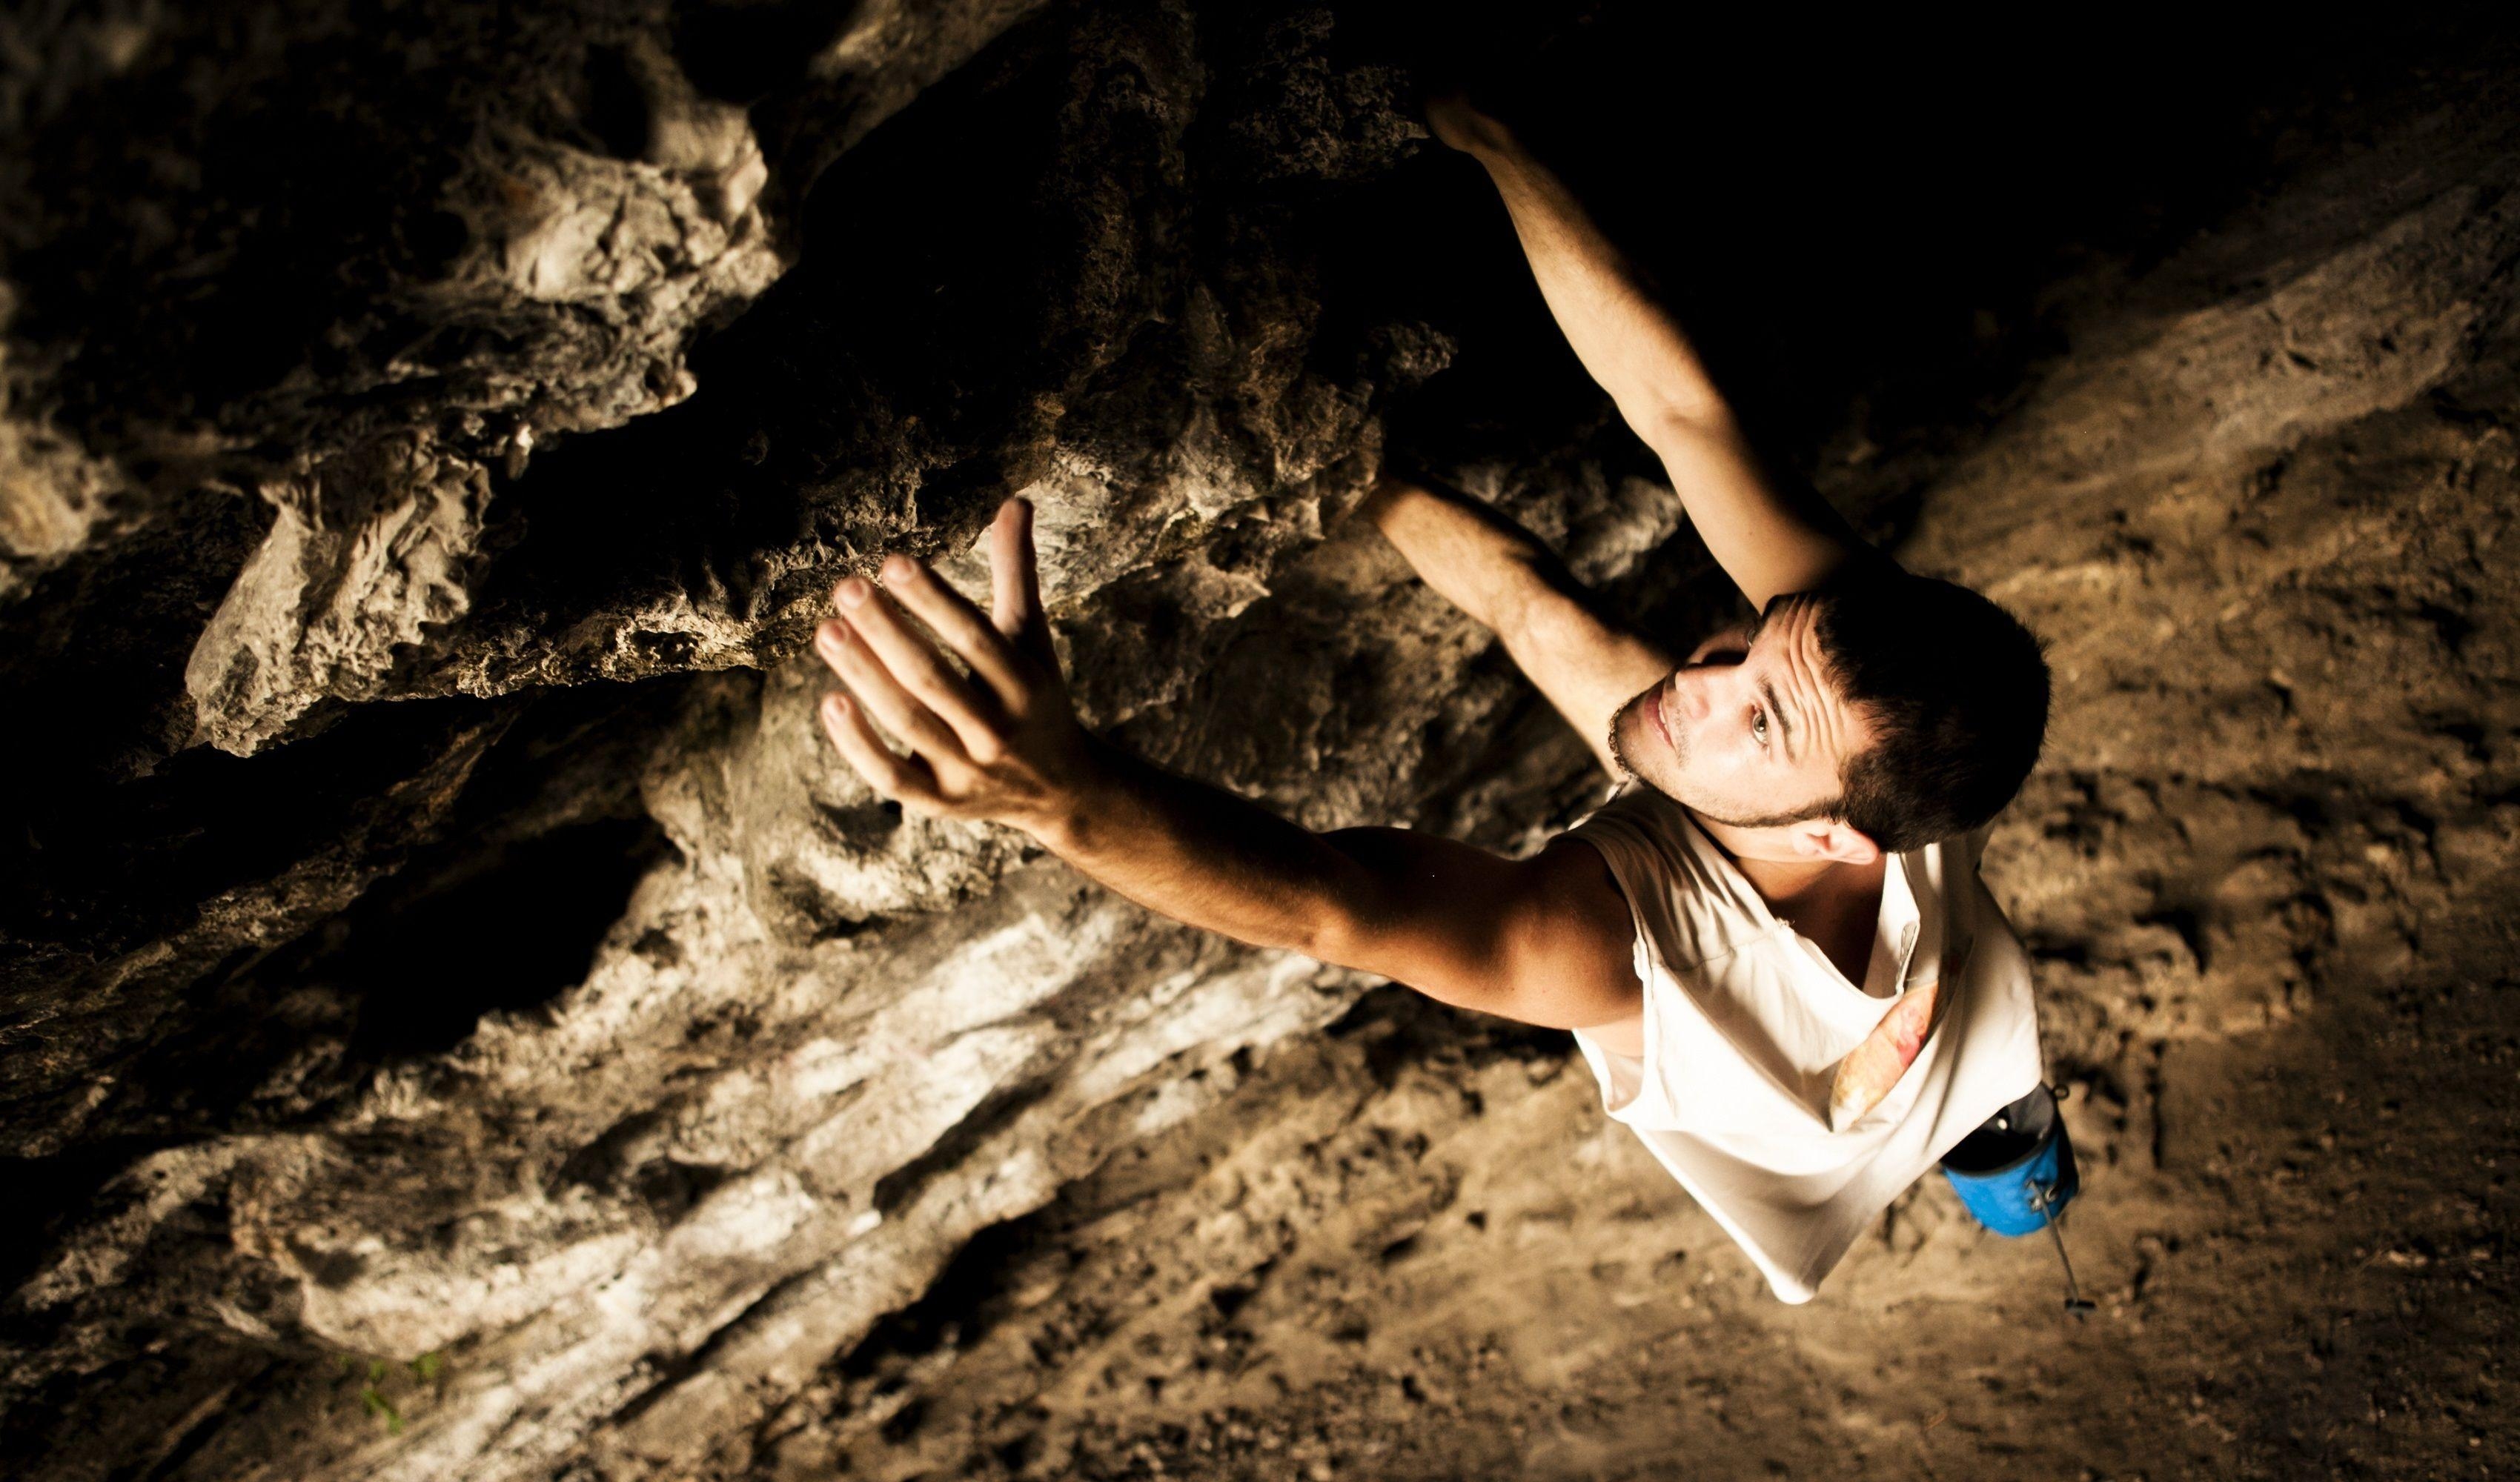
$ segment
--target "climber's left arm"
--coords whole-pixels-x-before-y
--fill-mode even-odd
[[[1625,776],[1608,739],[1612,718],[1628,700],[1668,676],[1678,661],[1659,643],[1621,620],[1531,533],[1499,511],[1462,491],[1386,471],[1358,513],[1376,526],[1425,583],[1501,639],[1517,667],[1582,737],[1613,779]]]

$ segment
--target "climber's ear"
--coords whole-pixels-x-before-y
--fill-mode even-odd
[[[1028,500],[1014,496],[1002,505],[991,531],[991,563],[994,589],[993,617],[996,628],[1015,646],[1056,676],[1058,664],[1047,617],[1041,603],[1032,527],[1032,508]]]

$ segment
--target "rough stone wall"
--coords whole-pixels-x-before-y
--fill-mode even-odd
[[[1678,626],[1718,608],[1675,500],[1552,343],[1503,229],[1418,138],[1390,38],[1424,18],[1299,5],[790,4],[68,9],[0,18],[0,671],[19,750],[0,846],[0,1157],[25,1210],[0,1240],[0,1460],[45,1477],[634,1477],[1107,1468],[1132,1419],[1085,1378],[1211,1341],[1230,1351],[1207,1380],[1163,1368],[1175,1395],[1247,1371],[1255,1324],[1350,1332],[1349,1296],[1267,1279],[1319,1227],[1393,1255],[1492,1169],[1401,1190],[1434,1138],[1573,1167],[1475,1139],[1524,1106],[1577,1114],[1585,1098],[1539,1090],[1564,1045],[1452,1043],[1348,974],[1187,932],[1086,884],[1011,834],[898,816],[825,755],[804,636],[832,580],[907,549],[977,591],[968,544],[1007,491],[1038,502],[1048,600],[1088,718],[1136,748],[1322,827],[1398,821],[1524,849],[1592,797],[1585,755],[1477,635],[1343,517],[1395,437],[1524,518],[1635,613]],[[1960,210],[1925,180],[1837,200],[1809,173],[1857,146],[1733,141],[1767,226],[1708,245],[1685,294],[1783,461],[1931,568],[1981,582],[2059,640],[2060,742],[1998,847],[2004,895],[2047,959],[2054,1055],[2126,1124],[2146,1117],[2144,1059],[2306,1014],[2340,938],[2398,931],[2412,816],[2453,863],[2507,819],[2507,622],[2493,619],[2481,516],[2508,486],[2512,142],[2497,109],[2446,85],[2428,104],[2329,123],[2333,91],[2236,126],[2193,101],[2127,169],[2158,196],[2064,172]],[[2392,731],[2351,670],[2300,672],[2320,624],[2377,643],[2447,730]],[[2337,444],[2384,434],[2448,467],[2428,520],[2334,516],[2389,497]],[[2229,586],[2210,684],[2174,659],[2195,606],[2145,594]],[[1905,1274],[1951,1286],[1958,1235],[1925,1209]],[[1568,21],[1506,10],[1493,41],[1533,53]],[[1141,1264],[1074,1243],[1099,1219],[1163,1253]],[[1468,1444],[1401,1476],[1508,1466]],[[2315,813],[2320,778],[2388,805]],[[2223,770],[2174,766],[2202,721]],[[1034,1436],[1044,1407],[1077,1420],[1064,1453]],[[921,1410],[969,1417],[928,1453]],[[2357,546],[2432,573],[2400,587]],[[1718,89],[1734,119],[1772,84]],[[2166,169],[2201,136],[2244,144]],[[2113,1153],[2144,1131],[2079,1125]],[[1427,1089],[1420,1060],[1484,1089]]]
[[[1006,491],[1039,501],[1046,585],[1090,720],[1323,825],[1408,817],[1500,741],[1519,697],[1462,626],[1337,527],[1374,470],[1380,401],[1446,363],[1440,329],[1324,302],[1321,262],[1339,212],[1421,146],[1389,64],[1360,58],[1322,9],[940,7],[272,8],[209,17],[151,7],[9,22],[6,425],[8,685],[32,717],[7,928],[6,1151],[48,1207],[9,1240],[9,1450],[76,1476],[270,1453],[296,1476],[541,1476],[569,1459],[671,1476],[919,1291],[974,1232],[1035,1207],[1112,1148],[1196,1111],[1238,1052],[1334,1019],[1360,986],[1339,973],[1194,936],[1086,886],[1009,833],[899,817],[830,759],[810,721],[817,666],[796,654],[832,580],[900,548],[980,580],[963,550]],[[1581,518],[1587,574],[1616,576],[1676,528],[1676,502],[1582,465],[1543,517]],[[387,1430],[332,1413],[342,1365],[424,1357],[443,1384]],[[1536,829],[1564,756],[1520,778]]]

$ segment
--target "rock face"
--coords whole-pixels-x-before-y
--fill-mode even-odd
[[[0,661],[19,756],[0,851],[0,1149],[21,1208],[0,1243],[0,1458],[40,1476],[470,1478],[880,1475],[1613,1474],[1700,1428],[1635,1398],[1596,1439],[1572,1439],[1552,1384],[1621,1396],[1599,1331],[1672,1339],[1753,1385],[1761,1323],[1718,1235],[1599,1115],[1562,1039],[1469,1024],[1338,970],[1192,933],[1088,884],[1012,833],[901,816],[827,754],[806,637],[835,578],[908,550],[979,592],[970,542],[1009,491],[1037,502],[1048,603],[1087,719],[1139,751],[1322,827],[1396,822],[1525,850],[1596,796],[1586,757],[1477,633],[1345,516],[1393,448],[1500,502],[1642,620],[1685,627],[1724,608],[1672,492],[1565,356],[1473,171],[1430,152],[1409,103],[1433,21],[1405,7],[796,4],[128,8],[0,21]],[[1641,195],[1605,138],[1679,157],[1787,82],[1721,67],[1649,14],[1491,13],[1469,56],[1666,276],[1789,474],[1812,479],[1919,566],[1981,584],[2052,637],[2060,698],[2051,756],[1997,838],[1990,875],[2043,958],[2049,1054],[2094,1161],[2092,1261],[2129,1366],[2205,1182],[2281,1161],[2257,1142],[2201,1151],[2202,1087],[2240,1064],[2306,1082],[2256,1113],[2302,1123],[2385,1063],[2326,1064],[2398,985],[2449,981],[2511,891],[2514,593],[2493,552],[2514,507],[2514,60],[2453,18],[2365,51],[2231,71],[2256,41],[2000,81],[1962,62],[1796,72],[1814,133],[1734,143],[1679,201]],[[1865,1313],[2002,1289],[1927,1190],[1838,1279]],[[1734,1460],[1847,1464],[1817,1369],[1743,1415],[1767,1439]],[[2366,1270],[2374,1242],[2428,1267],[2484,1237],[2410,1203],[2403,1224],[2304,1239],[2305,1259]],[[1483,1251],[1518,1208],[1592,1284],[1562,1291]],[[2271,1429],[2196,1460],[2227,1475],[2334,1460]],[[2132,133],[2095,102],[2141,82],[2171,100]],[[1619,1190],[1632,1214],[1567,1213],[1566,1169]],[[1912,1305],[1860,1339],[1926,1351]],[[1676,69],[1700,85],[1678,111],[1632,84]],[[2456,1010],[2490,1056],[2501,1000]],[[1615,1312],[1579,1337],[1552,1308]]]

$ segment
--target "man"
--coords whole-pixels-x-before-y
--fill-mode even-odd
[[[2048,681],[2034,639],[1982,597],[1898,570],[1815,496],[1772,487],[1679,328],[1564,187],[1493,119],[1452,99],[1429,111],[1435,136],[1487,167],[1552,311],[1583,363],[1664,464],[1703,540],[1761,615],[1753,626],[1706,640],[1684,661],[1601,616],[1532,537],[1470,499],[1391,477],[1364,509],[1429,584],[1500,636],[1518,664],[1622,782],[1610,801],[1527,861],[1393,828],[1311,833],[1229,793],[1151,768],[1083,731],[1066,700],[1037,589],[1027,504],[1010,500],[991,531],[995,612],[986,616],[918,562],[893,557],[876,585],[844,580],[817,647],[848,689],[826,696],[822,719],[839,752],[878,793],[917,809],[1021,828],[1087,875],[1155,911],[1235,938],[1390,977],[1450,1005],[1573,1031],[1606,1104],[1744,1247],[1782,1300],[1805,1301],[1868,1223],[1963,1136],[2043,1079],[2024,954],[1975,874],[1985,825],[2018,788],[2041,745]],[[967,678],[903,618],[906,608],[963,659]]]

